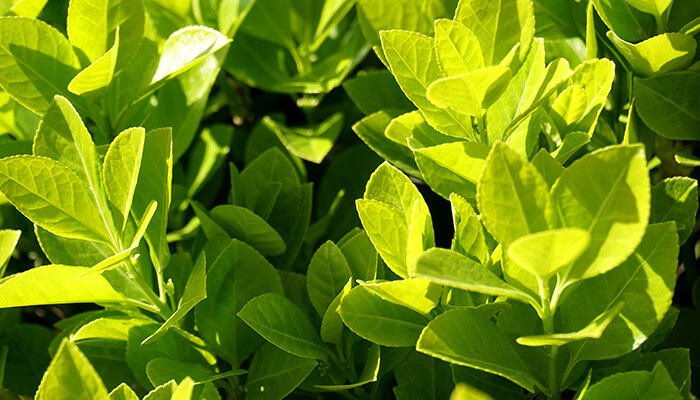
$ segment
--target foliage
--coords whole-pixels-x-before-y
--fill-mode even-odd
[[[184,400],[315,398],[380,399],[690,399],[694,396],[699,296],[697,150],[700,129],[699,60],[700,8],[694,2],[662,0],[112,0],[90,1],[0,0],[0,399],[180,399]]]

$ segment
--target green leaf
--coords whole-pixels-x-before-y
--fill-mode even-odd
[[[172,380],[156,388],[145,396],[142,400],[192,400],[192,398],[194,387],[194,383],[191,378],[187,377],[179,385],[173,380]]]
[[[170,327],[175,325],[187,315],[196,305],[207,297],[206,282],[207,281],[205,252],[202,252],[196,261],[186,283],[183,294],[178,303],[177,308],[169,318],[152,334],[147,338],[142,341],[144,345],[156,340],[164,334]]]
[[[349,267],[352,272],[352,276],[358,279],[369,280],[375,279],[377,274],[378,254],[374,248],[366,232],[361,231],[344,241],[339,241],[339,246],[344,255]]]
[[[135,190],[143,156],[145,140],[145,130],[141,128],[130,128],[120,133],[110,145],[105,156],[103,166],[103,176],[105,189],[110,203],[118,210],[117,214],[121,221],[121,230],[124,230],[128,221]]]
[[[172,380],[164,384],[157,387],[146,395],[142,400],[163,400],[172,399],[176,390],[177,390],[177,386],[176,381]]]
[[[423,114],[429,124],[442,133],[457,137],[472,137],[471,122],[468,117],[451,110],[444,110],[432,104],[426,96],[429,84],[443,77],[434,49],[433,39],[418,33],[405,31],[392,30],[381,32],[382,47],[386,56],[390,70],[396,79],[402,90]]]
[[[0,160],[0,190],[20,212],[33,222],[54,234],[71,238],[111,243],[110,236],[104,224],[94,223],[102,219],[92,193],[72,170],[52,159],[34,156],[16,156]],[[61,188],[60,192],[56,190],[44,190],[48,187]]]
[[[55,304],[84,303],[120,303],[129,301],[119,293],[100,275],[88,275],[80,276],[89,268],[58,265],[48,265],[30,269],[20,273],[6,277],[0,284],[0,299],[0,308]]]
[[[39,20],[19,17],[1,17],[0,22],[0,55],[3,59],[0,63],[0,87],[8,93],[19,103],[39,115],[44,115],[55,94],[68,95],[67,86],[70,81],[78,71],[79,61],[67,39],[55,29],[46,23]]]
[[[388,302],[373,294],[366,288],[361,285],[351,290],[342,300],[339,309],[340,316],[347,327],[357,335],[378,345],[393,347],[413,347],[421,331],[427,322],[425,318],[418,313],[405,307]]]
[[[638,247],[622,265],[600,276],[584,281],[567,295],[561,305],[562,327],[568,331],[575,331],[587,325],[592,320],[614,307],[618,302],[624,302],[624,307],[599,339],[574,342],[570,346],[570,350],[572,362],[583,360],[608,359],[628,353],[641,345],[655,330],[670,307],[675,285],[678,245],[676,232],[672,223],[651,224]],[[579,300],[587,299],[586,303]]]
[[[452,193],[459,195],[474,203],[476,195],[476,186],[490,148],[482,143],[463,141],[462,142],[448,143],[414,150],[414,157],[424,179],[433,190],[448,200]]]
[[[570,126],[560,128],[560,134],[567,132],[582,132],[587,133],[589,137],[592,136],[599,115],[605,105],[614,77],[615,66],[612,61],[605,59],[594,59],[580,64],[571,74],[565,82],[566,86],[578,85],[584,89],[586,96],[586,106],[582,119]]]
[[[679,243],[683,244],[691,234],[695,224],[695,218],[698,207],[698,184],[696,180],[686,177],[674,177],[665,179],[652,187],[651,194],[651,204],[650,223],[656,223],[668,221],[674,221],[679,234]]]
[[[104,193],[96,149],[91,136],[77,112],[68,100],[56,95],[39,125],[34,141],[33,150],[34,155],[50,158],[59,162],[68,167],[79,176],[87,187],[97,209],[102,224],[108,232],[112,244],[116,242],[114,225],[108,203]]]
[[[643,371],[633,371],[620,373],[604,379],[591,386],[579,400],[598,400],[607,399],[613,396],[617,399],[622,400],[678,400],[682,399],[681,395],[671,379],[667,371],[659,361],[651,372]]]
[[[247,208],[231,205],[220,205],[211,210],[211,215],[215,222],[226,231],[230,237],[238,239],[247,243],[264,255],[271,256],[282,254],[287,249],[284,241],[276,231],[263,219]]]
[[[397,383],[393,390],[397,400],[436,400],[447,399],[453,386],[449,365],[441,360],[412,351],[408,356],[404,358],[394,371],[394,375]]]
[[[92,64],[109,52],[114,52],[113,56],[116,60],[118,52],[118,62],[120,66],[125,66],[136,53],[138,49],[144,34],[144,8],[141,0],[101,0],[97,2],[86,0],[72,0],[68,7],[67,30],[68,37],[72,46],[81,52]]]
[[[446,109],[452,109],[465,115],[482,116],[487,108],[495,102],[505,90],[511,77],[510,69],[502,66],[490,66],[461,75],[439,79],[431,83],[427,90],[426,96],[430,102],[439,107]]]
[[[112,390],[109,394],[109,400],[140,400],[136,394],[129,386],[124,383],[122,383]]]
[[[3,276],[9,260],[12,255],[21,235],[21,231],[17,230],[0,230],[0,280]]]
[[[262,336],[276,346],[299,357],[324,360],[328,358],[327,350],[323,345],[318,334],[299,307],[286,297],[276,293],[269,293],[257,297],[248,302],[237,314],[241,319]]]
[[[3,371],[3,388],[17,395],[30,396],[34,395],[51,360],[48,349],[56,335],[52,330],[41,325],[26,323],[15,323],[11,318],[7,318],[8,312],[3,310],[3,328],[0,334],[0,361]]]
[[[317,126],[306,128],[290,128],[268,117],[263,118],[262,122],[270,128],[277,136],[285,147],[292,153],[305,160],[313,162],[317,164],[321,163],[333,146],[341,131],[343,126],[344,118],[342,113],[337,113],[332,115]]]
[[[544,89],[549,83],[555,87],[567,75],[571,72],[566,61],[553,62],[545,70],[545,48],[543,39],[534,39],[525,59],[520,67],[514,73],[502,96],[491,106],[486,115],[487,129],[489,141],[504,140],[511,134],[508,130],[514,126],[514,122],[528,114],[528,113],[537,102],[539,97],[548,90]]]
[[[195,306],[195,324],[200,334],[217,353],[234,367],[238,366],[261,345],[258,336],[241,320],[233,316],[252,298],[269,292],[284,293],[279,274],[264,257],[248,245],[235,239],[211,240],[205,249],[209,262],[207,273],[207,298]]]
[[[696,52],[697,42],[693,37],[679,33],[664,33],[635,44],[625,41],[617,36],[613,31],[608,31],[607,36],[630,65],[635,72],[642,76],[648,76],[665,73],[686,68],[692,61]]]
[[[96,60],[72,79],[68,86],[69,91],[77,95],[85,95],[101,93],[105,91],[111,83],[114,75],[118,59],[117,57],[119,48],[119,28],[115,32],[115,37],[113,46],[101,57]]]
[[[540,346],[560,346],[575,341],[587,339],[597,339],[601,337],[605,330],[619,313],[624,305],[623,303],[618,303],[598,316],[585,327],[575,332],[565,333],[557,333],[519,337],[515,340],[518,344],[535,347]]]
[[[189,186],[187,193],[188,198],[192,198],[201,191],[205,184],[211,180],[221,167],[230,150],[230,146],[233,138],[233,127],[222,124],[215,124],[202,129],[198,139],[193,143],[192,147],[189,151],[189,156],[186,181]]]
[[[455,21],[460,22],[472,31],[479,40],[485,66],[495,65],[505,58],[514,46],[519,44],[521,59],[527,52],[535,32],[535,20],[532,2],[525,0],[474,0],[466,1],[462,0],[459,4],[455,14]]]
[[[378,111],[362,119],[351,127],[358,137],[369,147],[384,159],[406,172],[414,176],[420,176],[420,174],[414,160],[412,152],[403,144],[398,144],[391,140],[385,136],[385,131],[394,118],[401,114],[397,111]]]
[[[363,368],[358,377],[357,381],[349,384],[329,385],[314,385],[315,388],[327,391],[341,391],[353,389],[373,382],[377,382],[380,370],[381,352],[380,346],[376,345],[368,345],[367,353]]]
[[[246,398],[253,400],[280,400],[284,398],[306,379],[318,364],[316,360],[298,357],[267,343],[254,356],[250,366],[246,383]]]
[[[49,366],[43,378],[36,395],[36,400],[108,400],[109,396],[101,379],[88,360],[74,344],[68,341],[64,341]]]
[[[359,216],[368,235],[378,252],[389,268],[398,275],[405,278],[409,276],[416,257],[424,250],[433,246],[434,242],[432,224],[428,208],[419,192],[410,180],[398,170],[387,163],[384,163],[377,168],[368,181],[364,197],[356,202]]]
[[[515,262],[524,269],[546,281],[549,277],[563,267],[576,260],[587,248],[590,240],[590,236],[587,231],[575,228],[564,228],[539,232],[521,237],[513,242],[507,249],[508,256]]]
[[[475,400],[521,400],[523,396],[522,389],[513,383],[497,375],[495,375],[471,368],[453,364],[451,365],[453,380],[457,386],[466,387],[470,390],[469,394],[473,396],[482,395],[487,395],[491,397],[481,399],[478,397],[474,397]],[[473,399],[471,397],[466,399]]]
[[[623,39],[632,42],[638,42],[651,36],[655,30],[654,17],[643,13],[630,6],[627,0],[592,0],[598,14],[608,27]]]
[[[551,191],[551,217],[558,221],[558,226],[585,229],[590,235],[590,244],[586,250],[572,265],[566,273],[569,279],[584,279],[606,272],[620,264],[632,253],[642,239],[649,217],[649,178],[646,166],[646,158],[643,148],[637,145],[633,146],[618,145],[609,147],[590,153],[571,164],[562,174]]]
[[[370,292],[386,301],[406,307],[425,315],[429,315],[432,310],[438,305],[442,292],[442,287],[434,284],[428,280],[420,278],[412,278],[403,280],[389,281],[383,281],[361,282],[360,284]]]
[[[622,357],[598,370],[599,374],[610,376],[617,373],[628,371],[647,371],[651,372],[657,363],[661,362],[668,372],[675,385],[681,392],[684,398],[688,398],[690,391],[691,377],[691,363],[689,350],[684,348],[668,348],[657,351],[645,353],[633,352],[626,356]]]
[[[660,18],[666,11],[673,1],[674,0],[624,0],[629,4],[639,10],[646,13],[651,14],[657,18]]]
[[[179,361],[213,367],[217,358],[207,350],[204,342],[198,337],[176,327],[172,327],[158,340],[145,345],[140,343],[158,329],[160,325],[155,323],[145,325],[135,326],[128,330],[128,338],[126,350],[126,358],[128,365],[137,381],[144,389],[153,387],[148,379],[146,371],[148,362],[157,358],[167,358]]]
[[[428,35],[433,33],[435,19],[452,17],[458,2],[457,0],[428,0],[419,3],[412,0],[357,0],[359,20],[366,38],[374,48],[380,58],[384,61],[383,54],[379,48],[380,44],[379,31],[390,29],[402,29],[422,33]]]
[[[639,116],[645,124],[660,135],[671,139],[686,140],[700,140],[700,115],[696,112],[700,107],[700,100],[696,94],[700,88],[700,74],[689,72],[678,72],[647,78],[634,78],[633,93],[635,100],[635,108]]]
[[[442,69],[448,76],[462,75],[484,67],[484,61],[479,41],[477,37],[468,29],[462,23],[446,19],[440,19],[435,21],[435,46],[439,62]]]
[[[11,2],[12,4],[10,10],[15,15],[27,17],[32,18],[36,18],[40,14],[42,10],[45,6],[48,0],[12,0]]]
[[[546,184],[535,168],[522,157],[501,142],[494,145],[490,152],[477,189],[477,204],[482,216],[482,222],[497,241],[506,246],[521,236],[549,229],[545,216],[545,208],[549,200]]]
[[[390,72],[386,70],[378,70],[374,71],[364,71],[355,77],[345,81],[343,87],[353,102],[363,114],[368,115],[384,109],[392,109],[406,111],[413,109],[413,105],[405,97]]]
[[[350,277],[346,284],[329,305],[322,317],[320,332],[321,339],[325,342],[335,344],[338,349],[341,349],[344,325],[339,313],[339,306],[344,297],[349,293],[352,288],[352,280]]]
[[[412,150],[460,141],[460,139],[440,133],[428,124],[420,111],[413,111],[401,115],[393,119],[386,128],[384,133],[386,137],[403,146],[407,146]]]
[[[163,45],[162,50],[156,71],[151,79],[151,85],[176,76],[185,72],[196,65],[210,55],[214,54],[228,44],[231,40],[217,31],[213,29],[201,26],[190,26],[179,30],[171,34]]]
[[[178,382],[182,382],[185,378],[189,377],[197,384],[209,382],[228,377],[242,375],[247,371],[238,369],[225,372],[224,373],[214,374],[211,369],[206,367],[201,364],[185,362],[167,358],[155,358],[148,362],[146,370],[149,379],[154,386],[158,386],[166,383],[171,380]]]
[[[570,126],[581,120],[585,114],[587,105],[586,92],[580,85],[572,85],[559,94],[551,106],[554,113],[553,118],[558,119],[563,126],[566,127]]]
[[[541,386],[515,350],[511,341],[501,332],[499,328],[479,312],[475,310],[465,309],[455,309],[446,312],[432,320],[424,329],[416,346],[418,351],[454,364],[462,365],[478,369],[501,376],[514,382],[534,393],[535,386]]]
[[[418,259],[416,265],[416,275],[442,285],[489,295],[508,297],[526,303],[531,303],[535,300],[527,294],[508,284],[498,277],[485,266],[478,263],[469,258],[454,251],[437,248],[426,251]]]
[[[141,164],[132,203],[131,211],[136,218],[141,218],[147,212],[152,200],[156,200],[158,205],[156,212],[148,226],[145,237],[163,265],[157,268],[164,267],[169,251],[166,236],[168,216],[171,200],[172,164],[172,133],[170,128],[162,128],[152,130],[146,133]]]
[[[218,25],[219,31],[230,37],[234,37],[256,0],[222,0],[219,5],[218,14]]]
[[[347,281],[352,277],[352,273],[342,252],[332,241],[327,241],[316,250],[308,266],[306,283],[308,295],[311,302],[319,315],[324,316],[329,306],[346,285]]]
[[[454,229],[455,234],[452,241],[451,250],[455,251],[463,255],[472,257],[482,263],[486,263],[490,253],[486,240],[484,229],[475,211],[469,203],[458,195],[452,194],[450,199]]]
[[[531,160],[531,164],[535,166],[535,167],[546,182],[549,188],[551,188],[564,170],[564,167],[549,154],[546,149],[540,149]]]

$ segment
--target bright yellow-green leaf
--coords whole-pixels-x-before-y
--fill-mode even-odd
[[[587,105],[586,92],[580,85],[572,85],[559,94],[552,105],[553,116],[560,119],[564,126],[572,125],[582,119],[586,110]]]
[[[368,181],[363,199],[357,201],[358,214],[371,240],[381,257],[394,272],[403,277],[408,277],[412,266],[412,259],[426,249],[432,246],[434,241],[432,225],[428,208],[420,194],[409,178],[388,163],[384,163],[377,168]]]
[[[466,74],[453,77],[442,78],[431,83],[427,90],[427,98],[437,107],[453,109],[463,114],[480,117],[485,111],[490,106],[496,101],[506,88],[511,77],[511,72],[509,68],[501,66],[492,66],[483,68]]]
[[[36,400],[109,400],[109,395],[100,377],[87,358],[76,345],[69,341],[64,340],[43,377],[36,395]]]
[[[482,143],[465,141],[449,143],[414,150],[414,157],[424,179],[433,190],[448,200],[451,194],[455,193],[474,203],[476,195],[476,187],[480,175],[484,167],[486,158],[490,148]]]
[[[674,0],[624,0],[628,3],[637,9],[646,13],[651,14],[658,18],[660,18],[668,8]]]
[[[649,178],[646,166],[646,158],[643,148],[638,145],[628,146],[620,145],[605,148],[589,154],[576,161],[564,171],[551,191],[551,216],[558,227],[570,227],[584,229],[590,233],[590,244],[583,254],[574,262],[569,273],[569,278],[584,279],[603,273],[615,267],[626,259],[634,250],[642,239],[648,222],[650,209],[649,204],[650,199]]]
[[[79,95],[86,95],[104,92],[111,83],[114,75],[117,64],[117,58],[119,46],[119,28],[115,32],[115,37],[113,46],[101,57],[96,60],[72,79],[68,86],[68,90],[72,93]]]
[[[692,62],[696,52],[697,42],[692,36],[679,33],[664,33],[635,44],[625,41],[617,36],[613,31],[608,31],[607,36],[630,65],[636,73],[642,76],[649,76],[684,69]]]
[[[602,275],[583,281],[567,294],[558,311],[562,319],[562,329],[566,331],[576,331],[583,328],[600,315],[615,307],[620,302],[624,303],[622,309],[605,330],[599,339],[585,339],[568,344],[572,360],[593,360],[614,358],[630,352],[637,348],[654,333],[671,305],[676,279],[677,258],[679,249],[677,235],[672,222],[649,225],[643,239],[635,251],[619,266]]]
[[[362,282],[360,284],[372,293],[387,301],[403,306],[407,307],[427,316],[432,309],[436,307],[440,299],[442,292],[442,287],[422,278],[411,278],[402,280]]]
[[[58,31],[46,23],[39,20],[20,17],[1,17],[0,22],[0,86],[19,103],[39,115],[43,115],[56,94],[68,95],[67,85],[78,71],[80,66],[77,57],[67,39]]]
[[[0,230],[0,279],[3,277],[7,264],[12,254],[22,232],[18,230]]]
[[[72,0],[68,6],[67,33],[72,46],[77,49],[92,63],[103,57],[106,53],[111,52],[110,48],[117,47],[112,57],[118,58],[118,63],[121,68],[136,54],[144,33],[144,8],[141,0]]]
[[[104,224],[100,223],[101,217],[91,192],[74,172],[60,163],[49,158],[33,156],[16,156],[0,160],[0,190],[20,212],[33,222],[52,233],[70,238],[110,243],[110,237]]]
[[[533,392],[536,385],[540,385],[514,347],[514,342],[506,337],[494,323],[489,320],[478,311],[471,309],[455,309],[446,312],[432,320],[424,329],[416,346],[418,351],[454,364],[464,365],[504,377]]]
[[[145,130],[141,128],[129,128],[119,134],[109,147],[104,159],[103,170],[103,176],[106,192],[110,202],[117,209],[119,218],[122,222],[119,226],[124,229],[128,220],[141,165],[145,140]]]
[[[548,229],[548,224],[545,218],[545,209],[549,197],[546,184],[535,168],[522,157],[501,142],[495,144],[489,155],[477,189],[477,201],[484,225],[497,241],[503,245],[507,245],[519,237]]]
[[[416,275],[442,285],[489,295],[508,297],[526,303],[531,303],[533,300],[529,295],[510,285],[497,276],[485,266],[478,263],[469,258],[451,250],[435,248],[424,252],[418,259],[416,265]]]
[[[434,41],[438,59],[441,67],[448,76],[462,75],[484,67],[484,62],[478,38],[472,32],[459,22],[446,19],[440,19],[435,21],[435,36]]]
[[[587,231],[575,228],[564,228],[535,233],[524,236],[516,240],[509,246],[507,251],[510,258],[523,268],[545,280],[560,269],[577,259],[587,247],[590,240],[590,236]]]
[[[455,13],[455,21],[460,22],[474,33],[480,42],[485,66],[492,66],[497,64],[506,57],[513,47],[519,44],[520,59],[524,58],[528,51],[535,32],[535,20],[532,2],[527,0],[461,0]]]
[[[5,278],[0,285],[0,308],[55,304],[84,303],[120,303],[129,301],[116,291],[102,275],[81,275],[89,268],[57,265],[48,265],[31,269]]]
[[[440,68],[434,48],[434,39],[415,32],[393,30],[381,32],[382,47],[386,56],[390,70],[405,94],[423,114],[429,124],[442,133],[456,137],[472,137],[471,122],[469,118],[453,110],[445,110],[435,106],[426,96],[429,85],[444,76]]]
[[[151,80],[151,84],[172,78],[190,69],[210,55],[215,53],[221,49],[231,41],[230,39],[213,29],[201,26],[190,26],[179,30],[171,34],[163,45],[158,66]]]
[[[618,303],[596,318],[589,324],[583,328],[575,332],[565,333],[556,333],[539,335],[525,336],[519,337],[515,340],[521,345],[534,347],[545,346],[560,346],[575,341],[587,339],[597,339],[601,337],[605,330],[619,313],[624,305],[624,303]]]

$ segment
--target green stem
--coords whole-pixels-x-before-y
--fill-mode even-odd
[[[540,295],[542,300],[543,318],[543,327],[546,334],[550,334],[554,333],[554,319],[553,310],[551,306],[551,300],[548,282],[539,279]],[[557,366],[556,362],[559,346],[551,345],[548,364],[548,384],[551,394],[549,399],[556,400],[560,400],[561,396],[560,387],[557,372]]]
[[[131,260],[130,259],[126,261],[127,270],[132,277],[133,277],[135,282],[147,296],[155,308],[158,315],[165,319],[167,319],[170,315],[170,310],[168,306],[155,294],[153,290],[144,279],[142,275],[136,270]]]

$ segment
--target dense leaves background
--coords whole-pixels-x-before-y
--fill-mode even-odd
[[[699,324],[697,144],[700,139],[700,3],[683,0],[119,0],[90,1],[0,0],[0,279],[0,398],[77,399],[362,398],[435,399],[611,398],[630,399],[695,398]]]

